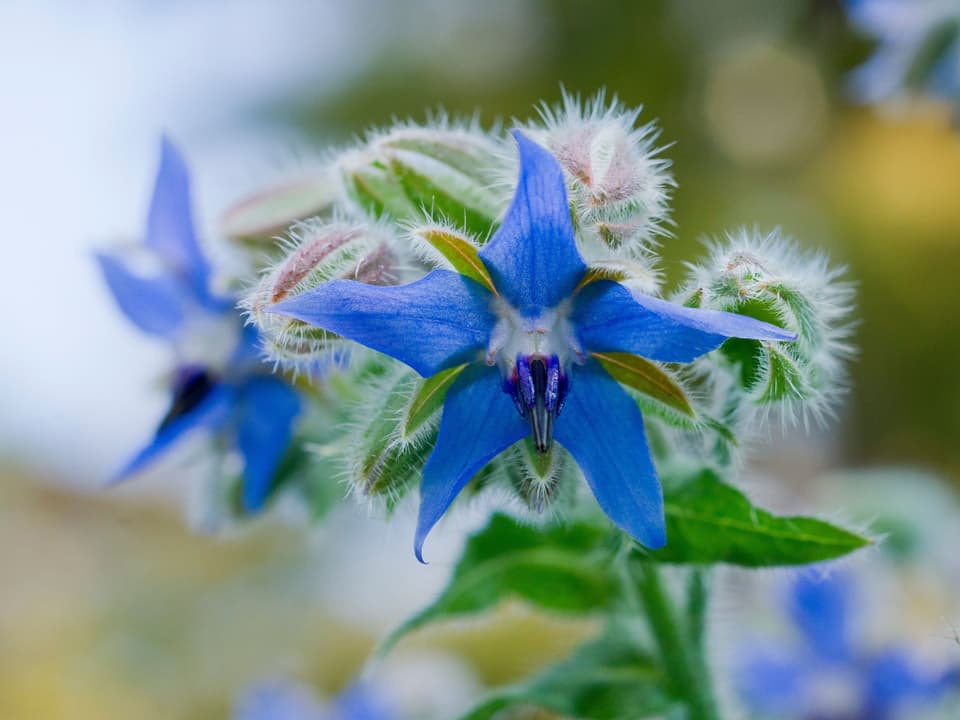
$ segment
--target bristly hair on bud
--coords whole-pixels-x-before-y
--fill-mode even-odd
[[[801,419],[806,426],[812,418],[819,424],[833,414],[835,404],[846,391],[846,362],[856,353],[850,341],[855,325],[852,319],[854,287],[844,279],[846,267],[831,266],[825,253],[803,251],[795,241],[777,229],[765,234],[756,229],[742,228],[727,234],[723,241],[708,241],[709,255],[703,263],[689,264],[689,280],[675,299],[689,306],[737,312],[773,323],[797,332],[796,342],[784,343],[730,340],[721,348],[752,406],[763,414],[779,409],[782,421],[788,424]]]
[[[442,112],[433,114],[423,126],[412,121],[396,122],[388,128],[371,130],[352,147],[338,154],[333,161],[342,186],[344,206],[357,213],[379,218],[387,216],[395,220],[421,219],[434,213],[445,214],[453,221],[487,232],[505,203],[491,189],[501,161],[501,151],[496,128],[490,133],[483,130],[477,117],[462,120],[452,119]]]
[[[530,135],[550,149],[564,169],[582,253],[587,261],[631,258],[652,263],[658,237],[668,234],[670,194],[675,182],[669,170],[670,161],[659,156],[663,148],[656,145],[660,132],[653,122],[636,126],[642,108],[627,108],[614,95],[608,103],[604,90],[584,102],[578,96],[564,91],[561,103],[554,106],[543,104],[539,110],[541,122],[528,124],[526,128]]]
[[[240,302],[248,321],[255,325],[263,336],[267,356],[279,365],[295,372],[307,372],[341,354],[345,343],[334,335],[296,320],[267,312],[269,306],[284,299],[299,295],[331,279],[342,278],[378,285],[393,285],[401,282],[401,250],[392,231],[385,224],[348,220],[337,217],[331,220],[312,219],[295,224],[279,243],[281,259],[263,272],[260,281]]]

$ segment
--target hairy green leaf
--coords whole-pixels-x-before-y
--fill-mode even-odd
[[[557,612],[581,614],[610,606],[618,595],[618,580],[608,569],[613,550],[605,543],[611,529],[582,523],[536,527],[523,526],[506,516],[497,513],[485,528],[470,538],[446,588],[431,605],[407,621],[386,640],[380,651],[385,652],[407,633],[431,622],[480,612],[492,607],[507,597],[519,597],[542,608]]]
[[[492,720],[500,711],[513,707],[535,707],[566,717],[588,720],[636,720],[649,717],[661,717],[675,704],[665,689],[667,684],[662,665],[640,648],[640,639],[628,628],[616,628],[579,648],[572,656],[524,682],[496,691],[465,715],[461,720]]]
[[[648,551],[651,557],[662,562],[701,564],[723,563],[749,567],[788,566],[819,562],[840,557],[870,544],[869,539],[821,520],[798,516],[778,516],[754,506],[742,492],[722,481],[712,470],[704,469],[695,475],[681,478],[664,477],[665,509],[668,543],[663,549]]]

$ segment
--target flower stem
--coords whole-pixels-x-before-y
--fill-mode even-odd
[[[709,670],[703,650],[703,635],[706,601],[706,588],[703,578],[691,579],[690,596],[686,618],[690,627],[683,627],[669,594],[663,584],[659,569],[655,562],[633,560],[628,560],[641,603],[675,693],[687,702],[690,720],[719,720],[720,716],[713,694]]]

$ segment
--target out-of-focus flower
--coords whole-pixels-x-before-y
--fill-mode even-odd
[[[922,91],[947,100],[960,101],[960,6],[953,0],[847,0],[846,5],[852,23],[862,32],[878,40],[878,46],[871,58],[852,73],[850,83],[852,94],[862,102],[875,103],[897,98],[905,93]]]
[[[141,470],[192,430],[204,429],[215,433],[225,444],[237,449],[244,458],[242,500],[245,510],[257,511],[269,496],[276,469],[288,445],[302,403],[297,392],[260,361],[256,329],[244,325],[233,298],[216,294],[211,285],[211,268],[196,237],[192,215],[188,172],[182,156],[166,137],[161,144],[161,159],[151,202],[144,244],[130,252],[99,253],[97,257],[106,281],[120,309],[141,331],[164,340],[172,346],[176,361],[171,384],[172,402],[151,440],[115,475],[121,481]]]
[[[741,696],[755,715],[762,717],[804,720],[905,720],[916,717],[910,712],[942,698],[950,689],[960,686],[960,668],[934,671],[921,665],[905,647],[868,647],[862,640],[856,623],[857,603],[852,578],[840,572],[824,577],[808,569],[796,577],[790,590],[786,610],[793,627],[796,641],[791,644],[755,645],[741,656],[736,679]]]
[[[421,559],[425,537],[475,473],[508,446],[531,435],[538,454],[549,453],[554,436],[578,463],[599,503],[611,520],[647,547],[661,547],[665,541],[662,494],[646,442],[642,417],[636,404],[592,354],[608,352],[630,353],[665,362],[688,362],[718,347],[729,336],[787,342],[796,336],[782,328],[733,313],[689,308],[628,290],[623,284],[591,276],[576,245],[563,171],[551,153],[516,131],[521,166],[514,198],[499,229],[482,248],[469,247],[471,276],[436,269],[417,282],[402,286],[384,287],[337,279],[268,308],[341,335],[400,360],[424,377],[461,367],[445,399],[436,445],[423,471],[415,553]]]
[[[233,714],[233,720],[397,720],[399,716],[395,714],[383,697],[379,695],[373,687],[363,684],[353,684],[329,703],[321,703],[307,687],[289,681],[272,681],[254,685],[242,695]]]

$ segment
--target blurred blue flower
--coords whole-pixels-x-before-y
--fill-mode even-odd
[[[97,258],[105,279],[121,311],[142,331],[169,342],[176,357],[171,404],[149,443],[134,455],[115,477],[118,482],[136,473],[190,432],[201,428],[217,434],[239,450],[244,459],[242,499],[245,511],[259,510],[270,493],[276,469],[290,441],[294,422],[302,408],[298,394],[259,360],[257,330],[243,324],[233,298],[219,296],[211,290],[211,267],[196,238],[191,208],[189,175],[182,156],[166,137],[161,143],[161,159],[150,206],[144,244],[134,252],[98,253]]]
[[[856,99],[867,103],[875,103],[891,99],[910,91],[923,91],[947,100],[960,100],[960,5],[954,0],[847,0],[846,5],[852,24],[866,35],[876,39],[878,44],[872,57],[850,75],[850,89]]]
[[[423,471],[415,553],[422,562],[422,546],[428,533],[474,474],[507,447],[531,434],[538,452],[547,452],[555,436],[580,466],[600,506],[614,523],[649,548],[665,544],[662,493],[649,452],[638,405],[603,368],[590,352],[627,352],[666,362],[689,362],[732,337],[792,341],[793,333],[738,314],[686,308],[646,295],[634,294],[617,282],[602,280],[583,283],[587,268],[577,248],[562,169],[552,154],[515,130],[521,169],[514,197],[500,228],[479,251],[485,284],[451,271],[437,270],[406,286],[379,287],[336,279],[269,309],[337,333],[400,360],[425,377],[466,363],[446,396],[436,445]]]
[[[857,611],[851,577],[838,573],[825,578],[809,570],[798,575],[791,586],[786,609],[799,642],[794,644],[754,645],[742,654],[736,670],[736,682],[743,700],[756,716],[797,720],[890,720],[910,718],[908,710],[939,699],[950,689],[960,687],[960,672],[956,669],[932,674],[919,666],[906,648],[892,647],[878,649],[866,648],[859,640],[853,624]]]
[[[394,720],[398,718],[383,697],[372,686],[358,683],[351,686],[327,704],[321,703],[309,689],[295,683],[283,681],[273,681],[254,685],[241,696],[233,715],[233,720]]]

